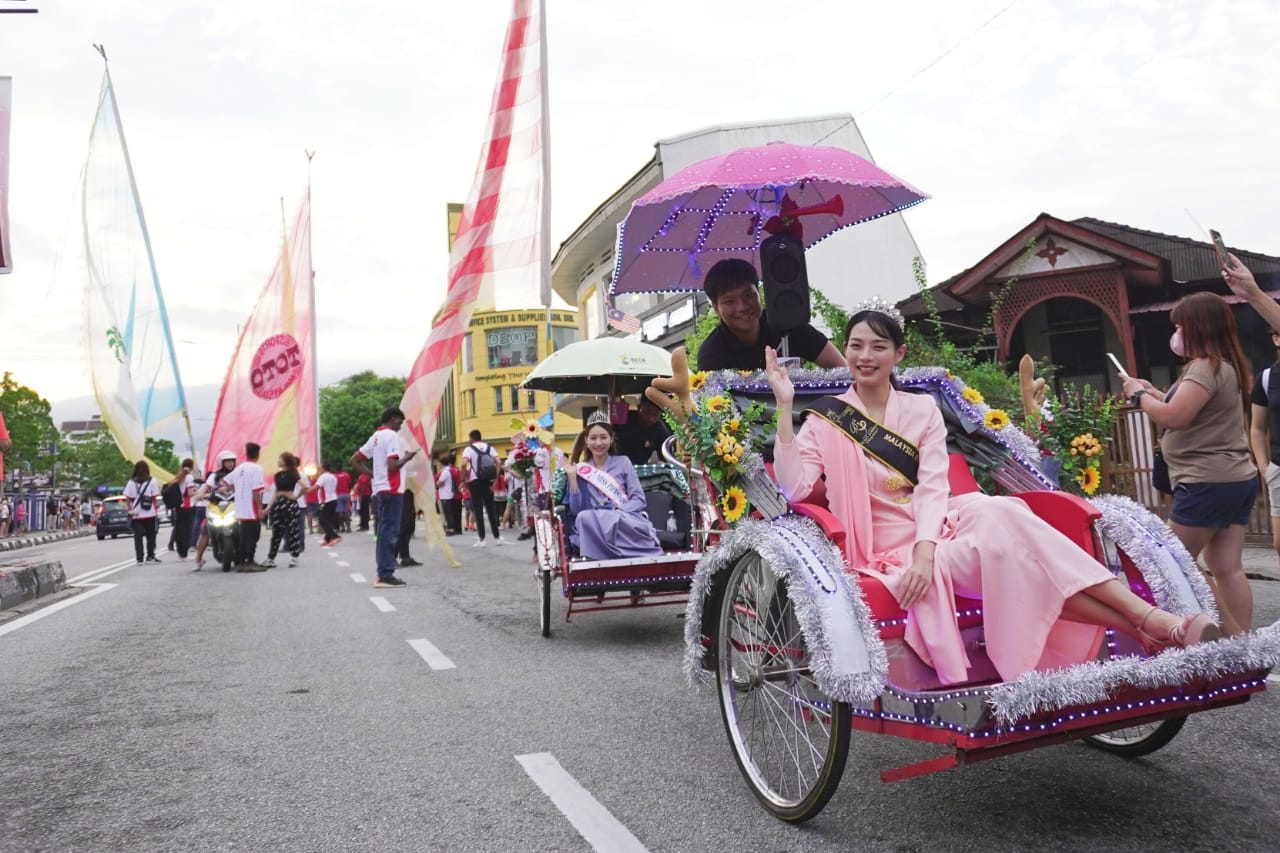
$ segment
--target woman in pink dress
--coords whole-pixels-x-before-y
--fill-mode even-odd
[[[1030,670],[1056,668],[1095,658],[1106,625],[1139,639],[1149,650],[1219,638],[1219,628],[1203,613],[1181,618],[1146,603],[1081,548],[1035,515],[1020,499],[973,494],[949,497],[946,427],[931,396],[899,392],[892,371],[905,355],[903,332],[897,320],[879,311],[860,311],[852,316],[845,330],[846,355],[854,382],[848,391],[834,399],[850,407],[853,419],[884,428],[879,437],[897,448],[896,462],[915,456],[906,473],[884,462],[891,453],[873,455],[825,416],[810,415],[797,434],[792,427],[793,385],[772,348],[766,350],[766,372],[777,402],[778,428],[775,443],[775,473],[784,493],[793,501],[806,498],[825,473],[828,504],[846,532],[846,559],[856,570],[876,575],[908,614],[906,641],[946,684],[965,683],[970,665],[957,623],[954,595],[982,599],[986,652],[1003,679],[1011,680]]]

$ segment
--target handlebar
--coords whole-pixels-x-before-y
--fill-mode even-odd
[[[673,450],[676,439],[676,435],[671,435],[666,438],[661,446],[661,454],[663,459],[669,463],[682,468],[695,475],[701,476],[705,473],[702,470],[686,464],[676,457]]]

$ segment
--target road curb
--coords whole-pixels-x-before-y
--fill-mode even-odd
[[[0,552],[6,552],[68,539],[77,538],[94,534],[92,528],[84,528],[73,531],[62,531],[44,532],[23,536],[0,539]]]
[[[8,610],[34,600],[58,593],[67,588],[65,572],[60,562],[51,560],[0,562],[0,611]]]

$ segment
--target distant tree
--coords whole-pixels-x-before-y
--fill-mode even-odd
[[[83,442],[61,444],[59,450],[60,482],[74,482],[78,487],[91,489],[100,484],[121,485],[128,479],[133,462],[125,459],[110,434],[102,430]]]
[[[147,458],[160,467],[171,474],[176,473],[180,464],[180,460],[174,452],[174,443],[170,440],[145,437],[144,452]]]
[[[56,444],[59,435],[50,416],[51,408],[49,402],[34,390],[17,382],[10,371],[5,371],[0,382],[0,411],[3,415],[13,446],[5,455],[5,471],[13,470],[24,463],[28,463],[32,472],[51,471],[55,456],[49,452]]]
[[[324,457],[342,466],[352,454],[361,446],[376,427],[383,410],[389,406],[398,405],[404,393],[405,379],[401,377],[381,377],[369,370],[348,377],[328,386],[322,387],[319,392],[321,443]]]

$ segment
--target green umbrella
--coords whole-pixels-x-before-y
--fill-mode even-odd
[[[612,399],[620,395],[642,393],[654,377],[670,377],[672,373],[670,353],[658,347],[622,337],[606,337],[572,343],[553,353],[534,368],[522,383],[523,388],[569,394],[607,395]]]

